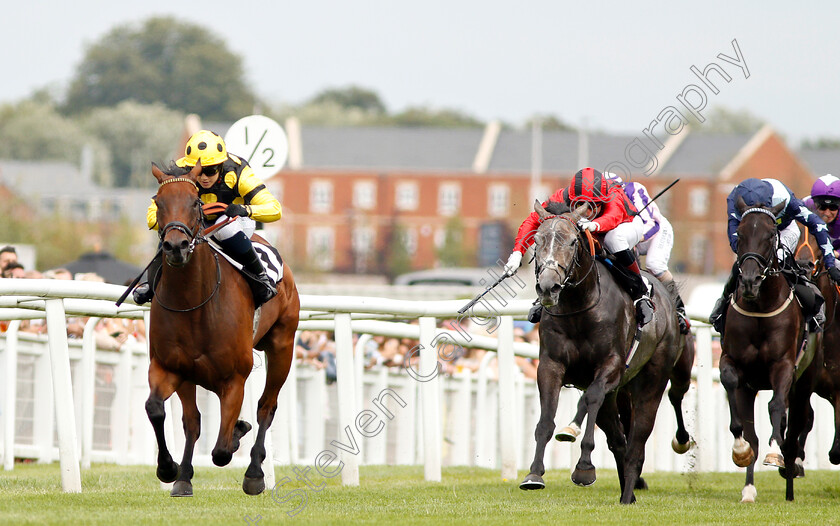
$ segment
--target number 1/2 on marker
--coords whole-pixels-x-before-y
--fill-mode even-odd
[[[252,159],[262,141],[267,133],[268,129],[265,129],[262,134],[256,145],[255,145],[253,150],[247,159],[247,161],[250,165],[252,163]],[[245,142],[247,145],[249,141],[248,138],[248,128],[246,125],[245,130]]]

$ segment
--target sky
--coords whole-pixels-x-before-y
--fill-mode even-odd
[[[392,113],[413,105],[458,109],[485,120],[498,118],[517,125],[537,114],[553,114],[572,124],[617,133],[639,134],[670,105],[688,112],[677,97],[687,89],[687,103],[700,107],[704,101],[690,86],[702,88],[706,101],[701,116],[715,105],[748,110],[768,122],[794,146],[803,139],[840,136],[840,3],[825,1],[799,3],[778,1],[750,2],[719,1],[685,2],[642,0],[619,2],[540,0],[425,0],[421,2],[359,0],[231,1],[207,0],[200,2],[149,0],[128,3],[94,0],[68,2],[32,0],[4,5],[4,50],[0,56],[4,81],[0,83],[0,102],[15,102],[41,87],[65,88],[89,46],[119,25],[140,24],[150,16],[167,15],[208,28],[244,59],[246,78],[257,94],[274,103],[300,103],[326,88],[355,84],[376,91]],[[717,95],[690,71],[692,65],[702,71],[714,61],[732,78],[728,82],[713,71],[709,75]],[[733,39],[741,53],[742,68],[718,57],[738,58]]]

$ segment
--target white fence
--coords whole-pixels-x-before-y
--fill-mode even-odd
[[[503,308],[478,310],[479,322],[494,324],[497,339],[435,329],[437,318],[453,318],[462,301],[411,302],[366,298],[303,296],[301,329],[336,330],[338,382],[327,386],[323,370],[295,366],[282,392],[269,441],[274,460],[280,464],[312,464],[321,451],[341,453],[343,483],[359,484],[359,464],[424,464],[426,480],[440,480],[441,465],[469,465],[500,468],[503,478],[514,479],[518,469],[528,469],[534,452],[533,431],[540,412],[536,383],[521,377],[513,355],[536,356],[535,346],[513,342],[513,316],[525,313],[531,302],[513,301]],[[0,343],[2,376],[5,386],[1,401],[4,468],[12,470],[15,457],[34,458],[43,463],[61,459],[63,488],[80,492],[79,466],[88,467],[92,461],[153,465],[156,455],[154,436],[146,415],[148,353],[144,345],[126,345],[118,352],[95,350],[92,340],[95,318],[89,321],[82,341],[66,341],[64,315],[143,317],[147,310],[129,304],[118,310],[113,304],[123,287],[87,283],[28,280],[0,280],[0,320],[45,317],[54,321],[46,338],[17,332],[17,322],[12,322]],[[669,449],[675,430],[674,414],[665,395],[647,451],[646,471],[733,471],[727,400],[712,367],[711,330],[697,323],[698,351],[695,381],[683,404],[688,428],[697,445],[686,456],[678,456]],[[419,369],[363,369],[361,355],[367,333],[418,339],[422,345]],[[441,341],[491,349],[477,373],[465,371],[446,376],[433,374],[437,361],[436,350]],[[833,411],[828,403],[814,396],[816,422],[806,450],[806,468],[831,469],[826,455],[833,439]],[[219,425],[218,399],[203,392],[198,396],[203,428],[196,448],[195,465],[211,465],[210,455]],[[253,423],[264,377],[261,353],[255,353],[255,367],[247,388],[242,417]],[[551,442],[546,451],[547,468],[572,468],[580,453],[577,444]],[[183,446],[179,403],[174,396],[167,405],[168,440],[176,457]],[[556,419],[559,428],[571,420],[579,394],[575,390],[563,389]],[[758,396],[757,423],[760,440],[766,445],[770,428],[766,408],[771,393],[763,392]],[[604,438],[599,432],[594,459],[597,467],[615,467]],[[247,434],[232,464],[245,467],[254,432]],[[419,318],[419,325],[372,319],[368,317]],[[353,349],[353,333],[362,335]],[[271,487],[273,472],[265,471]]]

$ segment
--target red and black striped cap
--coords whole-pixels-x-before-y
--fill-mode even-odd
[[[595,202],[606,202],[609,184],[608,180],[601,172],[590,167],[587,167],[577,172],[568,190],[568,196],[570,201],[585,200]]]

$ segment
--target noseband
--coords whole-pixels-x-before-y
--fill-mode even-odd
[[[762,213],[768,215],[772,220],[775,233],[773,240],[773,244],[769,258],[755,252],[747,252],[739,256],[736,264],[739,272],[742,273],[742,266],[750,259],[754,260],[758,265],[761,270],[759,280],[759,284],[769,276],[780,273],[778,269],[772,269],[773,265],[777,260],[777,252],[779,244],[779,233],[775,226],[776,222],[776,218],[770,210],[763,208],[749,208],[742,214],[742,218],[751,213]]]

